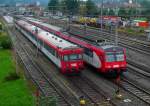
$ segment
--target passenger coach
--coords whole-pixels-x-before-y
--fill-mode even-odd
[[[124,48],[111,44],[99,43],[95,44],[91,44],[77,38],[69,35],[66,34],[68,33],[63,33],[61,30],[61,28],[51,25],[42,22],[42,21],[30,18],[27,18],[27,21],[34,25],[39,27],[51,33],[55,33],[58,36],[69,41],[81,46],[84,50],[84,53],[83,58],[85,62],[91,65],[96,68],[99,72],[104,73],[110,75],[118,75],[126,71],[126,53]]]
[[[57,36],[53,33],[50,33],[29,23],[22,20],[19,20],[15,22],[15,24],[16,28],[20,31],[36,46],[58,67],[60,68],[62,73],[78,73],[84,68],[83,63],[83,49],[72,43]]]

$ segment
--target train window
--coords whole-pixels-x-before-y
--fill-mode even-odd
[[[124,55],[123,51],[119,51],[121,52],[106,52],[106,60],[107,62],[120,61],[124,61]]]
[[[115,56],[113,52],[106,52],[106,60],[107,62],[111,62],[115,61]]]
[[[67,55],[64,56],[64,61],[68,61],[69,59]]]
[[[82,59],[82,55],[80,54],[71,54],[70,56],[69,54],[69,59],[72,60],[78,60]]]
[[[82,59],[82,55],[80,54],[72,54],[70,55],[65,55],[64,57],[64,61],[67,61],[78,60]]]
[[[78,55],[80,60],[81,59],[83,58],[83,55],[80,54]]]
[[[124,61],[124,53],[122,52],[117,52],[116,55],[116,60],[119,61]]]
[[[51,54],[55,56],[56,54],[55,55],[55,50],[47,45],[45,45],[45,47]]]
[[[89,56],[92,57],[93,57],[93,51],[89,49],[85,48],[84,49],[84,53]]]
[[[69,59],[72,60],[76,60],[80,57],[76,54],[73,54],[69,56]]]

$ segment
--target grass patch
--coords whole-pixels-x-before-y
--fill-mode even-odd
[[[19,76],[15,73],[15,65],[12,58],[11,53],[11,51],[9,50],[0,50],[0,99],[1,103],[0,101],[0,106],[33,106],[34,104],[34,99],[32,95],[27,86],[27,84],[23,78]]]

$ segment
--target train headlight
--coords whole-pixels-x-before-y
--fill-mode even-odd
[[[107,68],[111,68],[111,66],[107,66]]]
[[[113,65],[113,68],[118,68],[120,66],[118,65]]]
[[[76,67],[77,65],[78,64],[75,63],[71,64],[71,66]]]

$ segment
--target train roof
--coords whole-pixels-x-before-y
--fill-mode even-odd
[[[36,22],[35,23],[43,25],[52,29],[56,31],[61,31],[62,29],[62,28],[48,24],[44,23],[40,20],[34,18],[28,17],[26,17],[26,19],[32,22]]]
[[[47,41],[57,47],[63,49],[77,48],[78,46],[68,41],[63,39],[48,32],[42,29],[28,23],[25,21],[21,20],[19,21],[18,22],[18,23],[23,25],[24,26],[28,29],[32,31],[35,31],[36,27],[38,30],[38,37],[39,37]]]

